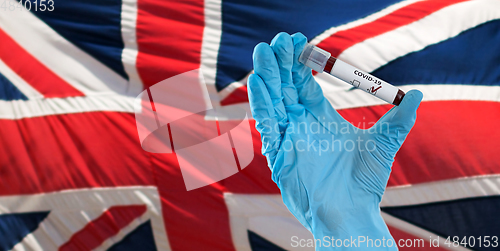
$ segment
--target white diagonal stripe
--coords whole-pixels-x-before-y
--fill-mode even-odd
[[[500,175],[485,175],[483,176],[477,176],[452,179],[441,181],[392,187],[387,188],[380,205],[381,207],[404,206],[454,200],[478,197],[492,196],[496,196],[500,195]]]
[[[337,32],[354,28],[355,27],[363,25],[374,21],[395,11],[399,9],[403,8],[416,2],[423,1],[421,0],[403,0],[405,1],[398,2],[370,15],[360,19],[338,26],[328,29],[313,39],[311,39],[310,43],[315,45],[326,39],[331,36]]]
[[[433,233],[423,229],[404,221],[397,218],[386,213],[382,212],[381,214],[386,224],[392,226],[396,228],[404,231],[412,235],[420,238],[425,241],[439,239],[439,247],[444,249],[451,250],[456,250],[463,251],[472,250],[461,246],[453,247],[453,245],[449,246],[445,243],[446,239]],[[415,247],[413,243],[411,247]],[[405,240],[404,238],[399,240]],[[395,243],[398,244],[400,243]]]
[[[33,56],[61,78],[86,95],[99,95],[105,93],[110,93],[127,94],[128,87],[128,83],[125,79],[105,65],[65,39],[46,24],[29,11],[3,11],[0,17],[0,28],[16,41],[21,46]],[[6,0],[7,4],[20,5],[17,0]]]
[[[39,228],[25,237],[22,241],[15,246],[12,250],[57,250],[60,245],[68,241],[73,234],[80,230],[92,220],[98,217],[112,206],[129,205],[146,205],[148,211],[137,222],[133,222],[120,233],[111,238],[111,242],[119,240],[135,226],[140,222],[145,222],[146,217],[150,219],[156,246],[160,250],[170,250],[170,246],[167,238],[160,198],[156,187],[150,186],[129,186],[129,187],[74,189],[48,193],[29,195],[0,196],[0,214],[51,211],[46,219],[40,223]]]
[[[248,230],[252,231],[286,250],[314,250],[314,247],[296,247],[292,246],[291,238],[296,235],[300,239],[313,239],[312,234],[304,227],[299,222],[290,212],[283,203],[281,195],[277,194],[270,195],[256,194],[242,194],[224,193],[224,199],[228,208],[233,242],[237,251],[252,251],[248,237]]]
[[[492,20],[500,19],[500,1],[496,0],[476,0],[474,1],[467,1],[448,6],[410,24],[406,25],[356,44],[343,51],[338,58],[354,65],[367,72],[371,72],[393,60],[409,53],[421,50],[430,45],[435,44],[456,36],[460,33],[474,27]]]
[[[58,250],[60,246],[70,239],[72,235],[84,227],[91,221],[99,217],[105,210],[88,210],[84,211],[76,210],[73,211],[56,209],[51,211],[47,217],[39,225],[37,229],[28,235],[20,242],[15,245],[11,250],[35,250],[39,251],[48,250]]]
[[[43,98],[43,95],[41,94],[35,89],[30,85],[27,83],[10,68],[0,59],[0,74],[4,75],[13,85],[17,87],[19,91],[21,91],[24,95],[30,99],[38,99]]]
[[[144,213],[139,217],[131,221],[127,226],[123,228],[115,235],[105,241],[98,247],[93,250],[94,251],[105,251],[112,247],[115,244],[120,242],[121,241],[129,234],[142,224],[150,220],[149,217],[148,213]]]

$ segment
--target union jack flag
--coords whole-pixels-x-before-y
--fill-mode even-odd
[[[339,58],[404,90],[419,89],[424,93],[416,124],[396,157],[387,189],[381,204],[381,212],[401,250],[413,250],[403,245],[406,240],[423,239],[422,250],[493,250],[495,236],[500,238],[500,170],[498,152],[500,148],[500,40],[500,0],[381,0],[377,1],[203,0],[52,0],[54,10],[27,9],[27,1],[32,6],[41,5],[35,0],[0,0],[0,250],[313,250],[313,247],[293,247],[292,237],[307,239],[313,236],[286,210],[260,149],[260,136],[251,123],[255,156],[251,163],[235,175],[205,187],[187,192],[176,153],[148,153],[141,148],[134,115],[134,99],[143,90],[163,80],[198,68],[207,85],[212,104],[220,111],[219,124],[234,119],[234,107],[249,111],[245,80],[252,70],[251,52],[258,42],[269,41],[280,31],[303,33],[315,44]],[[326,96],[341,115],[356,126],[366,128],[392,107],[325,74],[315,74]],[[446,237],[468,239],[468,246],[445,245]],[[441,247],[430,247],[430,241],[438,238]],[[478,245],[489,235],[490,246]],[[472,248],[470,238],[476,240]]]

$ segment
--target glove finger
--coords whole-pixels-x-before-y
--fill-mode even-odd
[[[276,118],[277,118],[280,131],[284,131],[286,127],[287,121],[287,117],[283,101],[281,88],[281,84],[280,73],[278,65],[276,58],[272,49],[268,44],[264,43],[259,43],[255,48],[253,53],[254,71],[263,81],[267,89],[272,102],[272,106],[274,107]]]
[[[281,134],[275,129],[278,122],[275,115],[276,115],[269,93],[262,79],[257,74],[251,74],[248,79],[248,93],[250,106],[253,118],[256,120],[256,128],[261,135],[262,145],[262,154],[267,157],[267,158],[271,167],[273,165],[281,140]]]
[[[325,119],[338,123],[346,122],[340,114],[333,108],[328,100],[324,96],[321,88],[318,83],[314,79],[311,69],[298,61],[298,59],[303,49],[307,42],[307,38],[301,33],[296,33],[291,36],[294,46],[294,54],[292,72],[293,83],[297,90],[299,98],[299,103],[303,104],[311,113],[318,118]]]
[[[389,111],[378,121],[374,127],[377,135],[382,144],[377,145],[387,151],[394,156],[403,143],[406,137],[412,128],[416,120],[416,112],[423,97],[423,94],[417,90],[410,90],[405,96],[399,106],[395,106]]]
[[[279,69],[281,81],[281,88],[283,99],[284,105],[287,106],[293,105],[298,103],[298,94],[296,89],[293,84],[292,75],[291,69],[293,64],[294,50],[293,42],[291,36],[285,32],[281,32],[275,36],[270,45],[273,50],[276,57]]]

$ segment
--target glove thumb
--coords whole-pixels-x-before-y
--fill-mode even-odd
[[[412,128],[416,120],[416,112],[423,97],[422,91],[414,90],[410,90],[404,97],[399,106],[395,106],[389,111],[377,122],[375,126],[378,137],[378,141],[382,143],[384,150],[395,155],[403,143],[406,137]]]

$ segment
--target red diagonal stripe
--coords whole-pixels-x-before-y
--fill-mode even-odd
[[[94,249],[101,245],[107,239],[115,235],[124,227],[131,223],[135,219],[139,217],[146,212],[146,205],[132,205],[130,206],[115,206],[110,208],[97,218],[88,224],[81,230],[73,235],[70,240],[59,248],[60,251],[74,251],[78,250],[85,251],[89,251]]]
[[[0,29],[0,59],[29,84],[35,89],[47,98],[58,97],[79,96],[83,96],[85,95],[59,77],[20,46],[8,35],[4,31]]]
[[[352,46],[367,39],[374,37],[421,19],[443,8],[460,2],[464,2],[466,0],[439,0],[437,1],[422,1],[411,4],[373,21],[347,30],[339,31],[319,43],[318,46],[332,53],[332,56],[336,57],[340,55],[343,51]]]
[[[222,100],[220,102],[221,105],[228,105],[240,103],[247,103],[248,101],[248,99],[247,86],[242,86],[238,88],[237,88],[226,97]]]
[[[320,42],[317,46],[318,46],[332,53],[332,56],[337,57],[346,49],[358,43],[370,38],[375,37],[384,33],[398,28],[423,18],[445,7],[461,2],[468,1],[466,0],[441,0],[437,1],[423,1],[414,3],[397,10],[371,22],[346,30],[337,32]],[[230,105],[232,104],[248,102],[248,99],[246,95],[246,87],[244,88],[240,87],[221,101],[221,105]]]

